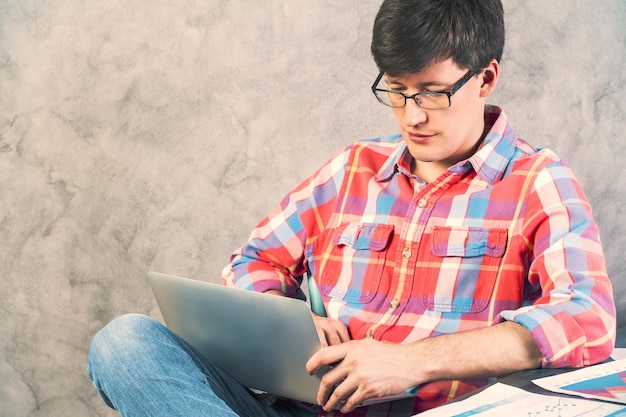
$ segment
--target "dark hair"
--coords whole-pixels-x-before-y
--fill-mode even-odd
[[[374,23],[371,51],[379,70],[394,76],[419,72],[437,62],[451,58],[460,66],[476,71],[486,67],[493,58],[500,61],[503,51],[505,34],[504,27],[504,15],[501,0],[385,0],[379,10]]]

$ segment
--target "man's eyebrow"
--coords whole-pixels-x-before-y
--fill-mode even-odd
[[[432,81],[427,81],[420,83],[417,87],[420,89],[428,88],[429,87],[438,86],[444,88],[446,87],[448,83],[446,82],[437,81],[431,80]],[[404,88],[407,88],[406,84],[398,79],[399,78],[385,76],[385,81],[389,84],[395,84],[400,86]]]

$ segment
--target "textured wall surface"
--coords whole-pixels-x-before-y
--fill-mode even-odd
[[[214,0],[36,1],[0,0],[0,417],[47,416],[114,416],[99,400],[84,372],[89,340],[109,319],[128,311],[160,316],[143,274],[150,269],[217,282],[230,251],[242,243],[253,226],[278,202],[282,195],[343,146],[359,138],[396,132],[391,112],[378,104],[368,89],[377,72],[369,54],[371,26],[379,0]],[[624,146],[626,1],[620,0],[505,0],[508,37],[498,90],[491,101],[504,107],[518,133],[537,146],[553,148],[572,165],[595,207],[619,304],[626,302],[625,256],[626,150]]]

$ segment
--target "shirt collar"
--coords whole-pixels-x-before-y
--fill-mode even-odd
[[[449,169],[452,172],[461,173],[473,168],[473,169],[479,177],[491,185],[495,183],[502,177],[509,162],[515,153],[517,137],[508,122],[508,118],[502,109],[496,106],[490,105],[486,105],[485,120],[487,126],[491,126],[477,152],[468,159],[460,162]]]
[[[492,185],[500,179],[506,167],[514,153],[517,137],[508,123],[508,118],[501,108],[491,105],[487,105],[485,111],[485,119],[487,126],[491,126],[478,151],[468,159],[464,160],[449,168],[449,172],[460,173],[473,169],[480,178]],[[397,135],[392,138],[398,141],[398,146],[378,172],[376,177],[379,182],[389,180],[397,171],[407,176],[411,176],[411,164],[413,159],[401,135]]]
[[[376,180],[383,182],[389,180],[397,171],[406,176],[411,176],[411,166],[413,159],[412,155],[409,152],[405,142],[400,134],[388,138],[392,141],[396,141],[398,145],[393,153],[388,157],[386,161],[379,170],[376,175]]]

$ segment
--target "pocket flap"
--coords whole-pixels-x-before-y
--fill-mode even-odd
[[[434,227],[431,249],[436,256],[445,257],[453,256],[458,257],[474,257],[487,255],[493,257],[502,257],[505,251],[507,242],[507,229],[500,228],[490,229],[471,227]]]
[[[333,234],[332,243],[335,246],[348,246],[358,250],[364,250],[381,251],[385,249],[389,242],[391,234],[393,230],[393,225],[381,224],[363,224],[351,223],[338,226]]]

